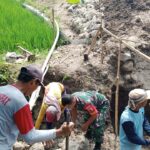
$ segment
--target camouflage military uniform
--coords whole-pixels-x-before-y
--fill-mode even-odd
[[[95,111],[97,111],[97,117],[95,121],[90,125],[87,131],[87,134],[91,137],[88,137],[96,142],[101,143],[103,142],[103,136],[105,128],[105,121],[108,114],[109,106],[109,102],[104,95],[101,94],[95,91],[89,91],[85,92],[77,92],[72,95],[75,96],[77,100],[77,110],[82,111],[84,112],[83,117],[85,122],[89,119],[90,115],[89,111],[90,112]],[[88,105],[93,106],[95,106],[96,110],[93,110],[91,106],[91,109],[90,106],[88,111],[87,110],[86,112],[84,108]]]

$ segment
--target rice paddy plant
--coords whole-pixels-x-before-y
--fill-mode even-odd
[[[2,54],[8,51],[12,51],[16,50],[16,46],[19,45],[30,50],[36,53],[38,48],[38,52],[41,52],[47,50],[51,46],[55,36],[54,34],[55,34],[52,27],[41,18],[38,17],[22,7],[20,2],[15,0],[0,0],[0,54]]]

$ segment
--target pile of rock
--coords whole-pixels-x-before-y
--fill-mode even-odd
[[[82,44],[90,44],[91,42],[91,38],[95,36],[97,31],[100,27],[101,21],[101,16],[103,16],[102,9],[103,11],[104,7],[103,8],[101,3],[100,5],[98,0],[94,1],[87,1],[83,4],[77,5],[67,5],[66,8],[68,9],[68,13],[72,15],[73,17],[73,19],[71,21],[71,26],[72,30],[78,34],[79,36],[80,42],[82,42]]]

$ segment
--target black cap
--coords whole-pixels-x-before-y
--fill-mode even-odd
[[[33,78],[38,80],[43,87],[44,85],[42,82],[43,78],[43,74],[41,69],[37,66],[33,64],[25,67],[23,67],[21,69],[21,73],[24,73],[32,77],[33,77]]]

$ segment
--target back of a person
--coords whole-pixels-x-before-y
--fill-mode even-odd
[[[138,136],[142,138],[143,136],[143,126],[144,116],[143,118],[144,113],[144,109],[142,108],[140,109],[138,113],[135,113],[130,110],[129,107],[126,107],[126,108],[123,112],[120,119],[120,134],[119,132],[120,136],[119,134],[120,138],[120,150],[141,150],[141,145],[138,145],[130,142],[127,137],[122,126],[123,123],[127,121],[132,121],[134,123],[135,131],[136,132]]]
[[[86,103],[90,103],[98,108],[101,107],[102,104],[104,99],[105,99],[105,96],[101,94],[96,91],[84,91],[86,92],[82,91],[81,92],[77,92],[73,93],[73,97],[74,96],[78,97],[81,101],[82,104],[82,101]]]
[[[72,94],[72,95],[76,97],[78,102],[77,104],[79,104],[77,106],[78,110],[82,111],[84,107],[87,103],[93,104],[92,100],[93,101],[92,99],[94,98],[92,98],[93,94],[89,92],[79,91],[81,92],[76,92]]]
[[[59,102],[60,106],[61,104],[61,97],[63,90],[64,92],[64,87],[61,83],[57,82],[51,82],[53,83],[49,83],[46,87],[47,94],[50,96],[54,96]]]
[[[13,120],[13,111],[11,105],[12,107],[12,99],[10,99],[12,93],[14,93],[13,87],[12,89],[8,84],[8,86],[4,86],[0,87],[0,142],[1,150],[2,150],[3,147],[3,150],[10,150],[11,148],[12,143],[14,143],[14,141],[15,141],[18,134],[18,132]]]
[[[8,85],[0,87],[0,150],[10,150],[13,144],[16,140],[18,136],[19,132],[14,122],[13,116],[16,111],[17,111],[19,107],[19,103],[18,106],[15,97],[17,94],[18,101],[22,99],[19,99],[23,97],[23,96],[19,90],[18,90],[14,87],[10,85]],[[23,102],[24,104],[24,101]]]

